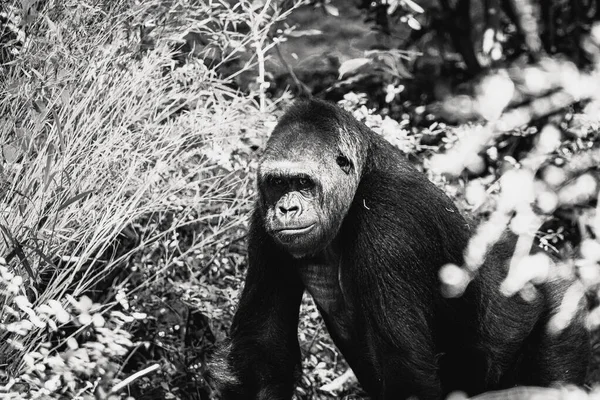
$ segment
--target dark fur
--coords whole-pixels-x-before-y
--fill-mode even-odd
[[[376,399],[395,399],[416,396],[421,399],[437,399],[453,390],[459,389],[471,394],[523,384],[547,386],[555,382],[583,384],[589,353],[589,340],[580,316],[558,336],[552,336],[545,330],[548,319],[557,307],[566,285],[562,282],[545,284],[534,301],[526,302],[518,295],[507,299],[497,291],[506,273],[515,240],[507,238],[493,247],[478,275],[460,299],[444,299],[440,293],[438,270],[446,263],[462,264],[462,255],[470,235],[467,223],[449,198],[409,164],[401,152],[347,113],[328,103],[311,101],[297,104],[283,116],[269,141],[259,176],[259,200],[252,218],[249,236],[249,267],[238,310],[233,320],[230,341],[221,354],[220,382],[224,399],[290,399],[300,370],[300,352],[297,337],[299,305],[305,288],[315,296],[330,333],[367,392]],[[330,178],[337,189],[330,193],[314,190],[315,198],[301,196],[299,218],[317,218],[327,228],[317,243],[309,238],[299,242],[303,251],[292,256],[269,232],[273,223],[264,216],[278,206],[262,178],[270,163],[283,158],[315,157],[323,166],[315,180]],[[327,157],[335,157],[340,151],[348,153],[352,170],[342,175]],[[346,195],[339,180],[345,177],[355,192]],[[345,215],[331,215],[331,208],[348,210]],[[278,171],[286,175],[293,176],[294,171]],[[320,285],[320,279],[332,287]]]

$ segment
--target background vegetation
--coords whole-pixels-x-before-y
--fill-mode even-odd
[[[577,277],[552,325],[557,330],[569,322],[574,300],[588,296],[592,332],[599,326],[600,234],[599,190],[600,140],[600,3],[588,0],[512,1],[377,0],[357,2],[260,0],[252,1],[134,0],[11,0],[0,4],[0,394],[4,398],[216,399],[206,365],[213,344],[226,336],[245,271],[245,233],[253,199],[255,165],[271,128],[293,97],[313,95],[338,102],[401,149],[479,223],[464,266],[446,266],[441,276],[447,295],[458,295],[476,271],[484,251],[507,225],[522,236],[502,290],[507,294],[534,296],[536,283],[562,275]],[[304,374],[296,393],[298,399],[361,398],[361,391],[327,335],[313,302],[305,297],[299,328]],[[558,256],[559,262],[529,257],[525,250],[533,241]],[[595,397],[600,361],[595,354],[586,392]]]

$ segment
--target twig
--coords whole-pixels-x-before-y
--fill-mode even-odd
[[[339,376],[329,383],[322,386],[318,389],[330,393],[335,393],[343,389],[345,385],[349,382],[355,382],[356,380],[355,374],[353,372],[349,367],[343,374]]]
[[[320,324],[319,324],[306,351],[306,353],[310,353],[314,344],[316,341],[321,331],[322,327],[322,323]]]
[[[299,79],[289,64],[284,58],[280,48],[279,43],[276,43],[275,48],[278,56],[281,62],[293,80],[299,91],[301,96],[306,96],[311,99],[312,95],[310,88],[302,82]]]
[[[255,49],[257,58],[258,70],[259,98],[260,110],[262,113],[266,112],[266,89],[268,86],[265,78],[266,74],[265,65],[266,56],[265,58],[266,49],[262,48],[266,37],[260,37],[261,29],[261,23],[263,22],[270,5],[270,0],[267,0],[258,16],[253,21],[252,27]],[[252,10],[250,16],[253,16]]]
[[[137,379],[154,371],[160,368],[159,364],[154,364],[142,370],[135,373],[118,384],[111,389],[111,393],[115,393],[117,392]]]
[[[131,358],[142,345],[143,347],[143,343],[138,343],[135,347],[129,354],[126,358],[121,364],[121,366],[118,371],[116,375],[117,377],[122,373],[124,368],[128,363]]]

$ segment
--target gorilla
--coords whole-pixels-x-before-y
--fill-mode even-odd
[[[224,399],[290,399],[300,372],[300,352],[297,334],[300,303],[305,289],[312,296],[326,324],[327,330],[367,393],[374,399],[439,399],[458,389],[470,395],[522,385],[547,386],[556,383],[583,384],[590,354],[589,334],[584,325],[583,304],[573,322],[558,334],[549,333],[547,323],[560,304],[568,282],[551,282],[538,286],[535,298],[527,302],[521,296],[503,297],[498,288],[506,275],[515,240],[503,239],[490,250],[483,266],[460,298],[445,298],[440,291],[439,271],[446,263],[463,264],[463,254],[470,237],[470,226],[450,199],[407,161],[402,152],[339,107],[321,100],[298,101],[282,116],[269,139],[259,164],[257,179],[258,197],[251,221],[248,240],[249,265],[244,287],[228,340],[215,357],[213,373]]]

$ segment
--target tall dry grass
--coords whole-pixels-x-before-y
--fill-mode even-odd
[[[7,5],[12,20],[23,25],[27,39],[9,64],[3,66],[0,81],[0,259],[4,274],[0,300],[5,307],[0,313],[0,363],[6,366],[7,376],[17,377],[28,367],[21,356],[39,350],[56,324],[25,324],[24,330],[7,329],[10,323],[31,319],[40,307],[57,301],[65,306],[68,295],[76,299],[111,273],[128,254],[112,254],[112,246],[127,226],[151,214],[177,209],[181,218],[166,231],[160,231],[138,243],[138,249],[186,224],[212,220],[210,232],[200,232],[194,247],[198,249],[220,239],[222,232],[245,222],[245,216],[223,219],[222,215],[234,216],[248,207],[248,177],[233,170],[250,169],[250,165],[234,165],[231,156],[242,144],[239,131],[248,136],[264,134],[263,118],[252,95],[244,95],[230,88],[233,80],[257,62],[250,45],[260,46],[261,61],[271,42],[269,29],[287,14],[252,7],[250,3],[163,1],[138,2],[119,0],[110,2],[50,1],[24,9],[20,1]],[[185,34],[192,30],[210,41],[182,66],[177,64],[175,53]],[[227,76],[217,73],[223,65],[237,62],[240,66]],[[97,310],[102,313],[117,302],[109,297]],[[239,34],[240,23],[253,20],[249,32]],[[261,104],[265,108],[264,88],[259,85]],[[30,305],[14,302],[27,297]]]

